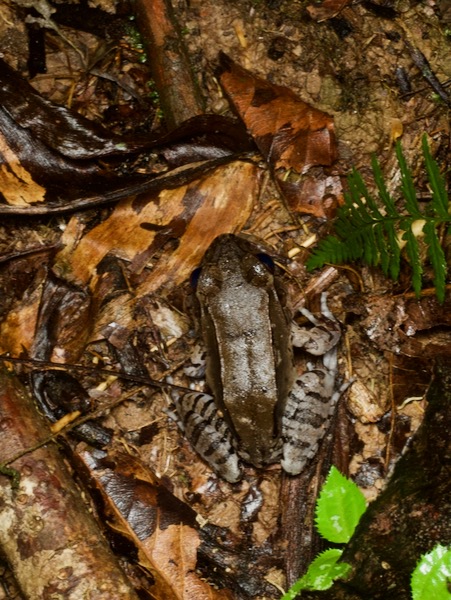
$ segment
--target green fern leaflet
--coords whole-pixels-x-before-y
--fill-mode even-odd
[[[371,266],[380,266],[385,274],[395,280],[399,277],[401,261],[401,249],[405,249],[412,271],[412,285],[417,297],[421,292],[423,268],[419,242],[420,235],[426,247],[428,257],[433,269],[436,294],[440,302],[444,301],[446,285],[447,267],[445,256],[440,240],[441,230],[446,227],[446,235],[450,234],[451,219],[449,201],[444,178],[440,171],[436,161],[432,158],[425,134],[421,142],[432,199],[426,210],[422,210],[418,202],[411,172],[406,162],[399,141],[396,145],[396,153],[401,175],[401,191],[404,202],[401,212],[386,187],[379,162],[373,156],[372,165],[374,179],[378,195],[377,201],[369,191],[360,173],[354,169],[348,179],[350,189],[345,195],[345,205],[339,208],[335,226],[335,235],[330,235],[321,242],[307,262],[307,267],[310,271],[327,263],[341,264],[361,260]]]

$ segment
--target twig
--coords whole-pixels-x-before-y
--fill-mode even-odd
[[[183,41],[169,0],[136,0],[137,24],[143,36],[143,40],[148,52],[148,59],[159,96],[165,119],[170,129],[190,118],[203,113],[204,109],[200,91],[195,79]]]
[[[451,99],[442,85],[433,72],[431,67],[428,61],[422,52],[409,41],[405,39],[405,44],[415,65],[420,69],[422,75],[425,79],[447,106],[451,106]]]

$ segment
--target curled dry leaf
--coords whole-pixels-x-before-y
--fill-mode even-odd
[[[336,161],[337,153],[333,119],[330,115],[311,106],[302,100],[288,88],[273,84],[252,74],[221,53],[218,74],[222,87],[251,134],[257,146],[276,175],[276,180],[291,209],[323,217],[330,211],[330,207],[324,208],[322,200],[325,196],[340,195],[341,185],[338,177],[315,172],[314,178],[301,178],[294,182],[285,182],[277,171],[290,169],[304,176],[313,167],[329,167]],[[310,201],[313,195],[315,202]]]

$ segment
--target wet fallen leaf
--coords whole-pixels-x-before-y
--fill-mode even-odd
[[[189,120],[170,133],[147,136],[118,136],[72,111],[48,101],[4,61],[0,59],[0,200],[0,214],[42,214],[79,209],[119,200],[134,194],[159,190],[183,184],[210,170],[219,163],[228,161],[230,156],[253,148],[241,123],[216,115],[205,115]],[[108,164],[108,156],[120,156],[124,161],[137,153],[152,150],[160,157],[160,168],[148,174],[125,174],[113,164]],[[195,163],[194,167],[172,172],[173,167]],[[103,166],[99,166],[98,158],[103,159]],[[169,169],[168,173],[160,174],[163,169]]]
[[[197,551],[200,544],[200,538],[196,528],[194,511],[174,497],[157,482],[148,471],[144,469],[140,462],[127,455],[85,452],[80,454],[84,469],[102,496],[106,511],[109,516],[113,529],[132,539],[138,550],[140,564],[149,570],[155,579],[155,583],[151,590],[153,597],[163,600],[170,598],[177,600],[225,600],[232,597],[227,590],[218,590],[213,588],[196,574]]]
[[[323,199],[335,196],[335,205],[337,201],[336,195],[341,193],[341,186],[337,175],[315,172],[314,178],[308,178],[306,182],[302,177],[286,182],[280,170],[292,170],[301,175],[306,175],[312,167],[332,166],[337,157],[337,152],[333,121],[331,116],[307,104],[288,88],[273,84],[254,75],[221,53],[218,74],[222,87],[253,138],[257,146],[269,164],[279,186],[292,210],[309,213],[322,217],[331,212],[330,206],[323,206]]]
[[[236,162],[217,169],[214,173],[194,182],[174,189],[164,190],[157,195],[143,195],[126,200],[119,204],[109,218],[82,237],[78,244],[74,243],[74,236],[79,236],[79,229],[76,225],[77,216],[69,226],[67,235],[63,236],[62,242],[68,245],[56,257],[56,270],[78,285],[86,285],[95,272],[95,268],[109,252],[121,258],[132,261],[132,272],[141,272],[155,253],[163,247],[167,241],[180,238],[180,244],[169,260],[164,259],[164,268],[153,269],[146,282],[142,284],[138,296],[144,293],[150,293],[169,282],[176,285],[185,279],[196,265],[202,254],[214,238],[224,232],[233,232],[240,229],[249,217],[258,188],[257,168],[250,163]]]

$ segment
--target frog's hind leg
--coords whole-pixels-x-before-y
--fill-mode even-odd
[[[282,420],[282,434],[284,441],[282,466],[288,474],[296,475],[300,473],[317,452],[319,445],[327,430],[337,402],[343,390],[341,388],[334,392],[337,366],[337,351],[335,347],[323,356],[323,366],[316,368],[311,364],[307,365],[308,370],[297,379],[288,398],[285,413]]]
[[[233,447],[230,429],[218,412],[213,397],[207,394],[192,391],[177,399],[176,404],[179,425],[196,451],[211,467],[216,473],[230,483],[234,483],[240,480],[242,476],[237,453]]]

